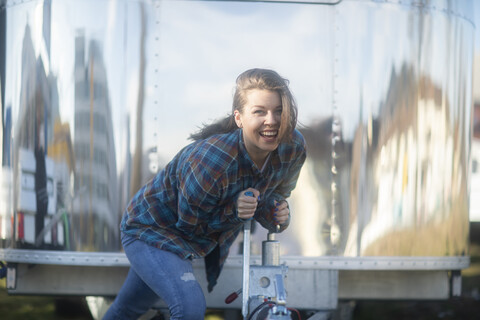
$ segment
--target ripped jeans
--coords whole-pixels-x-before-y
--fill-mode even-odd
[[[104,316],[103,320],[136,319],[146,312],[161,299],[168,305],[170,312],[170,320],[176,319],[203,320],[206,309],[205,297],[201,288],[193,274],[192,261],[184,260],[175,254],[156,248],[141,241],[126,235],[122,235],[122,242],[127,256],[131,265],[128,275],[114,302]]]

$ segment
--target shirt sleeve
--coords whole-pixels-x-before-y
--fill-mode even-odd
[[[205,159],[208,157],[203,158],[188,162],[180,169],[177,207],[178,219],[176,225],[177,230],[181,232],[186,239],[191,239],[196,235],[206,235],[209,228],[218,230],[221,224],[226,227],[236,225],[242,223],[241,219],[237,216],[234,200],[226,202],[222,200],[222,183],[223,179],[222,175],[218,173],[219,168],[212,159]]]

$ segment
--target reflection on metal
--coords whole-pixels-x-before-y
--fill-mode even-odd
[[[330,229],[323,241],[310,237],[306,240],[301,252],[308,255],[337,254],[350,256],[461,256],[468,253],[468,171],[470,143],[470,120],[472,44],[472,25],[467,2],[449,2],[451,7],[442,7],[442,3],[416,4],[363,5],[356,1],[345,1],[336,8],[333,45],[334,55],[332,117],[319,122],[318,128],[307,127],[304,131],[309,147],[309,157],[293,199],[300,204],[302,213],[307,212],[302,203],[318,202],[318,215],[324,216],[313,229]],[[316,196],[305,189],[311,186],[318,190]],[[327,141],[331,141],[331,152],[321,146],[328,146]],[[325,152],[311,151],[316,145]],[[298,229],[296,235],[310,236]],[[312,211],[302,217],[311,220]],[[312,183],[312,175],[319,178],[316,183]],[[350,18],[355,16],[366,18],[358,20]],[[329,160],[325,154],[333,155]]]
[[[309,5],[302,1],[137,1],[37,1],[0,1],[0,79],[2,116],[0,237],[2,247],[78,251],[121,251],[118,226],[125,205],[136,189],[167,163],[199,125],[228,113],[234,79],[243,70],[254,67],[272,67],[288,78],[299,105],[300,128],[308,143],[308,158],[290,202],[293,217],[290,228],[278,237],[283,244],[281,255],[312,257],[327,255],[355,257],[364,256],[400,256],[451,257],[468,255],[468,202],[473,44],[472,3],[468,1],[343,1],[335,5]],[[253,225],[252,255],[258,254],[266,232]]]
[[[59,16],[68,16],[67,6],[54,1],[31,1],[21,5],[8,1],[2,13],[8,40],[1,55],[7,61],[1,66],[6,75],[3,115],[5,124],[2,133],[11,138],[3,141],[2,175],[11,175],[11,179],[2,179],[3,185],[7,180],[10,185],[1,187],[14,191],[9,195],[2,194],[9,206],[2,214],[3,238],[5,246],[24,248],[92,251],[120,251],[118,228],[122,193],[118,177],[119,152],[115,140],[115,128],[124,125],[115,119],[115,113],[126,114],[120,110],[113,112],[104,53],[104,43],[90,34],[93,30],[81,25],[76,26],[69,21],[59,21]],[[90,18],[83,17],[85,25]]]
[[[334,5],[339,4],[339,3],[344,0],[329,0],[325,1],[325,0],[322,1],[318,0],[242,0],[245,2],[274,2],[289,3],[304,4],[308,4],[329,5]],[[221,2],[234,1],[239,1],[237,0],[186,0],[189,1],[217,1]],[[177,1],[179,0],[175,0],[173,1]]]

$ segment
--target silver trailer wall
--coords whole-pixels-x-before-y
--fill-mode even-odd
[[[225,115],[230,108],[234,78],[243,70],[253,67],[272,67],[289,79],[300,108],[300,125],[308,143],[309,157],[290,203],[294,217],[291,227],[282,235],[284,254],[307,256],[337,255],[358,256],[461,256],[468,252],[468,182],[471,122],[473,43],[472,3],[467,1],[344,1],[337,3],[312,4],[214,1],[46,1],[2,1],[1,87],[2,91],[2,186],[11,181],[13,190],[21,189],[19,178],[19,149],[34,151],[37,145],[44,146],[44,155],[55,163],[56,211],[65,225],[66,242],[62,249],[77,251],[119,251],[118,224],[125,204],[138,187],[161,168],[188,140],[188,135],[203,123]],[[19,246],[17,227],[11,227],[17,209],[22,205],[13,192],[9,200],[12,204],[2,214],[4,248]]]
[[[383,269],[462,269],[467,264],[469,227],[468,209],[474,24],[472,1],[370,1],[364,0],[322,1],[129,1],[84,0],[4,1],[0,1],[0,76],[2,118],[0,155],[3,163],[0,180],[2,186],[1,237],[4,249],[49,249],[80,252],[121,252],[118,228],[124,206],[135,191],[170,160],[189,141],[187,137],[203,123],[225,116],[230,110],[234,80],[239,73],[251,67],[273,68],[289,79],[299,106],[299,126],[308,143],[308,158],[290,202],[293,217],[290,228],[278,237],[282,244],[282,253],[292,263],[307,261],[308,268],[353,269],[375,268],[378,262]],[[30,224],[40,212],[27,212],[26,203],[36,202],[40,195],[35,183],[42,160],[54,171],[44,170],[50,208],[41,213],[45,218],[43,229]],[[254,232],[253,254],[259,254],[266,233],[258,225]],[[26,155],[35,155],[35,172],[26,172]],[[238,244],[231,249],[232,259],[239,254]]]

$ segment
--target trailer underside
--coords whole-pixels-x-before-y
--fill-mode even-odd
[[[469,266],[469,257],[298,257],[288,256],[281,259],[281,263],[288,266],[286,286],[288,294],[288,305],[293,308],[312,310],[328,310],[335,309],[339,300],[379,299],[392,300],[439,300],[461,295],[461,270]],[[0,259],[8,262],[7,283],[8,293],[14,295],[67,295],[113,297],[117,294],[128,272],[129,263],[124,253],[97,253],[2,249],[0,253]],[[228,258],[214,291],[206,294],[207,306],[211,308],[241,308],[241,298],[228,305],[224,301],[227,296],[242,287],[242,256],[236,255]],[[206,293],[206,280],[203,261],[197,259],[194,263],[195,276]],[[261,258],[253,255],[250,263],[260,265]]]

